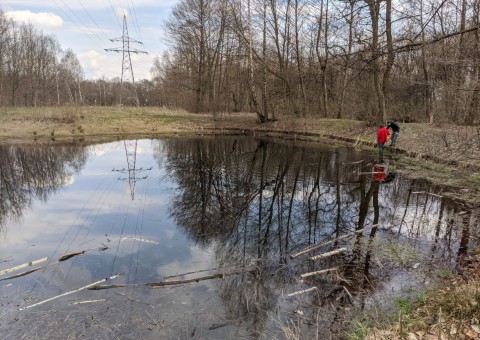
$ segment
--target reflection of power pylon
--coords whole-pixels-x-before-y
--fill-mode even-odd
[[[122,92],[128,88],[128,93],[125,102],[129,101],[133,101],[138,108],[139,104],[139,101],[135,85],[135,81],[134,76],[131,58],[131,53],[138,54],[142,53],[149,54],[145,51],[143,51],[130,47],[130,43],[134,43],[143,44],[142,42],[129,38],[126,16],[124,14],[123,19],[123,30],[122,37],[111,39],[109,39],[113,42],[122,42],[122,47],[110,48],[104,50],[110,52],[122,52],[123,55],[122,60],[122,68],[119,99],[121,107],[124,103],[124,100],[122,98]]]
[[[152,167],[144,169],[142,168],[136,168],[137,141],[134,141],[124,141],[125,152],[127,161],[127,169],[123,168],[124,169],[113,169],[112,171],[128,174],[128,178],[123,178],[119,177],[118,179],[122,181],[126,181],[128,180],[130,188],[131,196],[132,200],[134,200],[135,190],[135,186],[137,181],[146,179],[149,176],[137,177],[138,173],[152,170]]]

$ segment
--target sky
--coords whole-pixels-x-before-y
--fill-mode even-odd
[[[144,44],[131,43],[129,48],[144,51],[148,53],[132,53],[131,57],[135,80],[150,79],[150,71],[155,57],[160,56],[168,47],[164,37],[162,25],[169,16],[172,8],[180,0],[0,0],[0,9],[10,18],[20,23],[30,23],[36,28],[46,34],[55,36],[63,50],[72,49],[82,65],[85,79],[99,79],[103,77],[110,79],[121,76],[122,66],[122,53],[104,51],[107,49],[122,47],[121,41],[113,42],[109,40],[122,37],[123,23],[123,15],[126,15],[129,37]]]

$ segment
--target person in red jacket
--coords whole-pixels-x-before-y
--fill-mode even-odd
[[[387,141],[390,134],[390,133],[386,127],[382,124],[381,124],[376,134],[377,141],[377,145],[379,152],[379,163],[383,163],[384,161],[384,156],[383,158],[384,152],[384,146]]]

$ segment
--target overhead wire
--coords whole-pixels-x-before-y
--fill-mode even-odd
[[[81,6],[84,11],[87,15],[92,21],[95,25],[103,34],[106,37],[107,41],[110,39],[103,29],[98,25],[95,19],[91,16],[90,12],[86,9],[81,0],[77,0]]]
[[[96,41],[92,38],[91,34],[86,31],[80,26],[76,23],[76,21],[72,19],[68,13],[58,4],[56,0],[52,0],[59,9],[60,9],[67,19],[83,32],[90,40],[101,48],[103,48],[99,43],[98,41]],[[64,1],[65,0],[60,0],[74,15],[78,17],[72,10]],[[102,40],[95,34],[93,34],[93,37],[95,37],[100,40],[101,43]]]

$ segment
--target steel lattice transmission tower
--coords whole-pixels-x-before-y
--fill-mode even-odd
[[[126,103],[130,98],[134,100],[138,108],[139,104],[139,101],[135,85],[134,75],[131,58],[131,53],[138,54],[142,53],[144,54],[148,54],[148,52],[139,50],[138,49],[130,48],[130,43],[137,43],[143,45],[143,43],[139,41],[130,38],[128,34],[128,30],[126,18],[126,14],[123,17],[123,32],[122,37],[111,39],[109,41],[116,42],[122,42],[122,47],[120,47],[105,49],[105,51],[110,52],[122,52],[123,55],[122,60],[122,65],[121,80],[119,102],[120,100],[120,105],[123,105],[122,96],[124,88],[124,82],[127,86],[125,87],[130,87],[129,95],[125,101]]]

